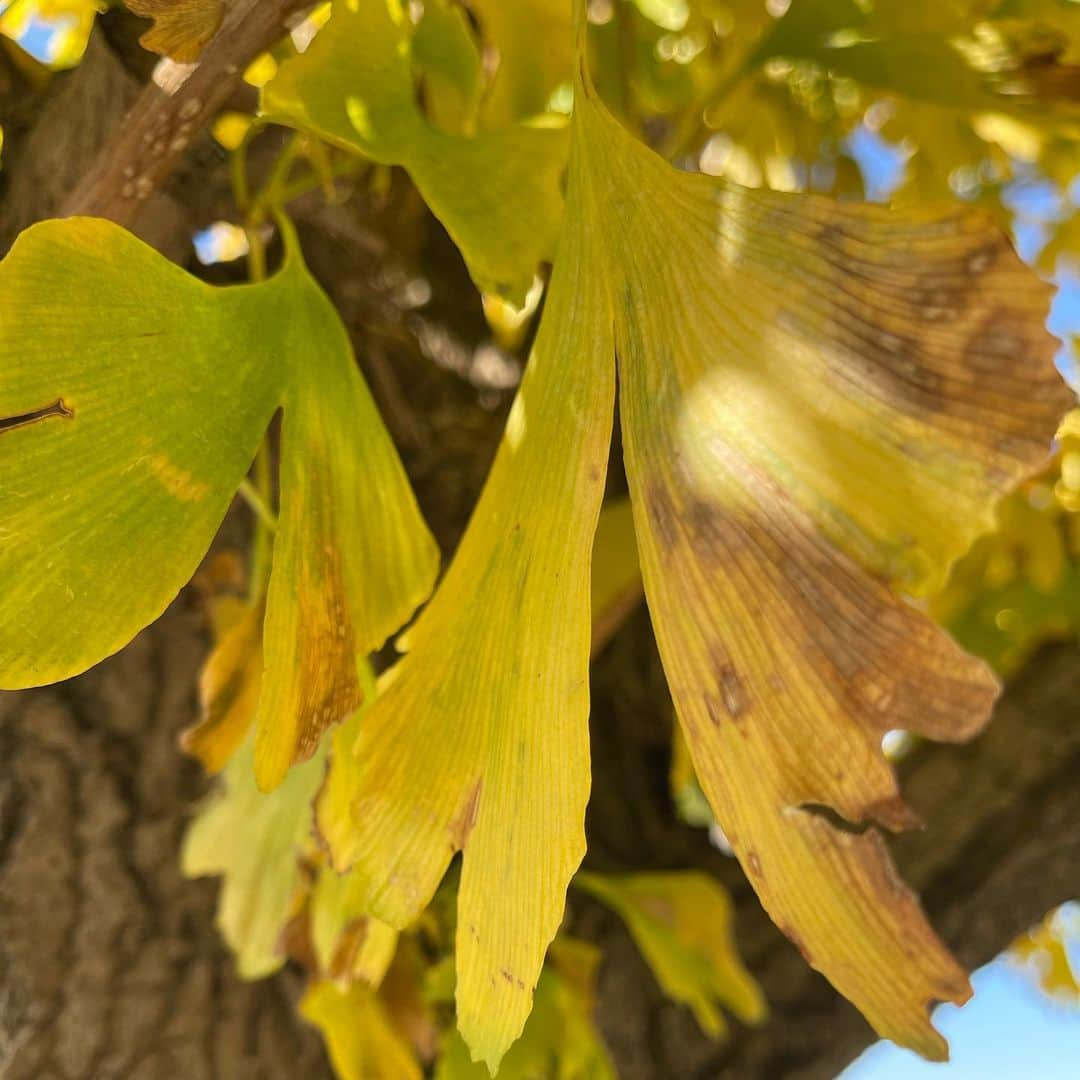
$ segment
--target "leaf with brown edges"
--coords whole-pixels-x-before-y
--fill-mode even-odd
[[[898,215],[890,210],[742,189],[713,179],[677,173],[619,128],[587,88],[580,88],[576,117],[592,166],[588,228],[612,238],[609,294],[618,355],[623,441],[647,596],[664,665],[697,773],[715,813],[770,915],[883,1035],[937,1059],[947,1050],[926,1016],[936,1000],[965,1000],[968,980],[928,927],[913,896],[896,877],[874,823],[897,829],[913,824],[879,744],[885,730],[900,727],[939,739],[964,739],[982,727],[998,688],[989,670],[888,588],[890,581],[911,591],[932,590],[977,535],[992,526],[996,498],[1046,458],[1055,425],[1072,397],[1052,367],[1055,344],[1043,328],[1050,292],[1022,265],[993,225],[966,210]]]
[[[125,0],[126,5],[134,14],[154,20],[154,25],[141,36],[140,41],[144,48],[183,63],[194,62],[221,25],[223,14],[222,0]]]

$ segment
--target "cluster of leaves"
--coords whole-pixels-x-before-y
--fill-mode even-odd
[[[343,1080],[420,1076],[426,1064],[443,1080],[487,1076],[485,1068],[473,1064],[453,1021],[456,873],[448,876],[421,918],[400,933],[367,913],[361,880],[350,871],[339,875],[328,863],[314,833],[328,757],[339,753],[347,761],[364,720],[364,709],[324,739],[314,758],[292,769],[282,785],[269,794],[255,786],[250,728],[258,705],[258,608],[226,591],[210,598],[218,642],[205,668],[201,685],[203,721],[185,735],[185,744],[212,773],[223,768],[221,785],[194,820],[184,844],[183,870],[191,876],[214,874],[223,878],[217,922],[244,978],[264,978],[290,959],[308,969],[309,987],[301,1012],[323,1031],[334,1066]],[[666,993],[692,1008],[704,1032],[716,1038],[726,1030],[720,1004],[748,1023],[764,1019],[764,999],[734,953],[731,904],[721,887],[700,873],[673,873],[615,876],[580,873],[574,884],[620,914]],[[522,1035],[503,1061],[499,1076],[587,1078],[614,1076],[605,1050],[589,1020],[599,951],[563,931],[555,938],[538,981],[534,1007]],[[605,509],[597,535],[597,572],[592,585],[595,648],[601,646],[627,600],[641,594],[626,500]]]
[[[26,232],[0,268],[0,684],[18,688],[67,678],[121,647],[162,610],[197,567],[235,491],[243,489],[261,514],[247,600],[218,611],[218,645],[203,676],[204,718],[186,742],[225,785],[191,830],[184,858],[189,872],[225,874],[220,920],[246,975],[264,975],[292,954],[313,973],[304,1013],[322,1026],[341,1075],[413,1075],[439,1051],[439,1076],[471,1075],[470,1055],[510,1075],[604,1075],[606,1056],[586,1020],[595,957],[559,932],[567,888],[584,854],[589,654],[641,587],[630,544],[602,551],[604,535],[637,536],[641,576],[689,756],[707,802],[772,918],[883,1034],[934,1058],[946,1050],[926,1015],[932,1001],[964,999],[968,983],[894,873],[878,832],[838,827],[835,818],[898,829],[912,822],[879,743],[890,728],[955,740],[979,730],[997,690],[989,670],[888,587],[924,596],[939,593],[955,560],[993,526],[996,500],[1045,461],[1053,431],[1072,398],[1053,370],[1044,290],[986,218],[961,209],[893,211],[767,187],[853,194],[847,137],[874,113],[911,154],[903,198],[955,190],[959,157],[997,191],[1018,159],[1063,178],[1077,119],[1073,0],[876,5],[852,0],[607,2],[583,3],[335,0],[313,41],[295,35],[260,64],[261,116],[232,130],[239,155],[255,126],[273,121],[298,131],[267,200],[237,196],[253,246],[252,285],[210,290],[103,221],[49,222]],[[258,225],[286,199],[288,174],[302,148],[324,179],[336,169],[341,158],[404,168],[489,297],[522,304],[543,261],[556,262],[528,367],[485,489],[454,561],[377,687],[367,660],[433,592],[438,556],[332,307],[308,273],[285,217],[285,265],[264,281]],[[723,894],[701,878],[588,876],[579,885],[622,915],[664,987],[719,1033],[718,1001],[752,1021],[764,1006],[731,952]],[[170,6],[145,41],[180,60],[195,56],[221,13],[195,1]],[[600,513],[617,396],[630,501]],[[260,443],[276,411],[283,412],[277,505]],[[703,144],[717,178],[676,171],[642,139],[680,160]],[[1039,153],[1026,160],[1006,138],[1037,130]],[[461,1039],[445,1028],[452,985]],[[440,885],[458,850],[461,875]]]
[[[1080,415],[1071,412],[1061,428],[1058,455],[1048,469],[1029,480],[1000,504],[998,529],[977,541],[971,551],[957,564],[946,589],[932,600],[934,617],[948,625],[964,647],[988,660],[1003,675],[1013,674],[1044,641],[1075,639],[1080,633]]]

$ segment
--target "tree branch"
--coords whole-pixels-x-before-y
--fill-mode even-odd
[[[310,0],[235,0],[228,10],[221,28],[193,66],[163,60],[113,138],[105,145],[64,206],[64,214],[103,216],[128,227],[133,223],[148,200],[173,171],[196,136],[238,89],[246,66],[284,34],[288,17],[310,4]]]

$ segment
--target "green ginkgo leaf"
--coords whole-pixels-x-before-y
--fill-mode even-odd
[[[454,134],[472,134],[475,130],[479,107],[484,90],[483,63],[479,45],[464,8],[454,0],[429,0],[424,6],[423,13],[412,39],[412,59],[421,79],[421,87],[426,114],[436,127]]]
[[[572,0],[531,0],[523,4],[509,4],[501,0],[471,0],[468,5],[476,20],[485,46],[498,60],[492,83],[483,103],[482,120],[486,128],[494,129],[525,118],[540,116],[550,109],[552,96],[571,81],[573,63]]]
[[[607,451],[616,362],[625,455],[645,588],[669,682],[694,764],[718,820],[772,917],[882,1034],[935,1058],[946,1048],[927,1018],[933,1000],[963,1000],[968,983],[896,876],[873,822],[899,829],[912,821],[879,745],[883,730],[901,726],[940,738],[964,738],[982,725],[997,689],[990,673],[885,584],[927,591],[991,521],[997,497],[1046,457],[1056,422],[1072,398],[1053,368],[1054,342],[1042,327],[1049,296],[989,221],[965,211],[912,214],[757,191],[674,170],[624,131],[579,78],[572,129],[566,217],[544,320],[489,481],[447,577],[410,635],[411,647],[364,723],[351,756],[337,755],[319,803],[319,823],[336,863],[364,880],[367,910],[400,927],[423,910],[455,850],[463,849],[457,935],[459,1028],[473,1055],[494,1069],[521,1028],[578,859],[589,779],[587,748],[588,565]]]
[[[565,165],[566,133],[562,127],[509,124],[473,137],[448,133],[432,125],[416,102],[411,61],[413,27],[400,0],[336,0],[330,20],[304,54],[285,63],[263,92],[262,109],[269,119],[310,131],[383,164],[404,165],[431,208],[458,245],[479,287],[523,303],[538,264],[552,255],[562,207],[559,179]]]
[[[263,639],[266,669],[260,696],[256,769],[264,788],[280,783],[290,763],[312,754],[323,730],[351,714],[361,699],[355,657],[379,646],[426,597],[437,570],[437,549],[419,514],[400,463],[354,362],[345,328],[299,258],[294,240],[284,267],[265,284],[220,289],[197,281],[115,225],[91,218],[36,225],[22,234],[0,267],[0,589],[0,687],[15,689],[55,682],[79,673],[124,646],[172,601],[202,559],[275,411],[284,407],[281,510]]]
[[[732,901],[720,885],[703,873],[690,871],[614,875],[579,872],[573,884],[612,908],[623,920],[666,995],[690,1007],[703,1031],[715,1038],[728,1030],[719,1006],[724,1005],[746,1023],[760,1023],[767,1011],[761,990],[742,964],[734,945]]]

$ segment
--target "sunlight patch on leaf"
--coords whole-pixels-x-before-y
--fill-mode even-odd
[[[882,1034],[934,1058],[944,1055],[944,1042],[926,1020],[932,1001],[964,999],[967,980],[930,931],[913,897],[897,879],[872,822],[899,829],[913,822],[879,747],[883,731],[899,727],[937,738],[964,738],[980,728],[997,690],[993,677],[915,609],[893,597],[883,578],[913,590],[932,590],[977,534],[992,526],[995,499],[1045,459],[1054,425],[1072,397],[1053,369],[1054,343],[1043,327],[1049,296],[990,224],[966,212],[906,214],[744,189],[707,178],[678,174],[621,130],[590,94],[580,92],[577,113],[597,192],[588,226],[613,240],[609,287],[619,363],[623,439],[646,590],[665,669],[697,773],[725,833],[772,917]],[[833,811],[857,827],[837,828]]]
[[[766,1005],[760,989],[743,965],[737,953],[733,933],[733,906],[726,890],[702,872],[687,872],[608,875],[579,872],[573,884],[614,910],[622,919],[667,997],[690,1007],[701,1029],[714,1039],[725,1035],[728,1027],[718,1006],[723,1004],[745,1023],[760,1023],[766,1016]]]
[[[450,134],[431,125],[416,103],[411,62],[413,27],[398,0],[373,0],[360,4],[337,0],[331,19],[304,54],[286,62],[263,92],[262,110],[269,119],[307,130],[380,163],[405,166],[425,200],[457,243],[478,286],[522,303],[538,264],[552,255],[562,207],[559,179],[565,163],[565,129],[511,123],[473,137]]]

